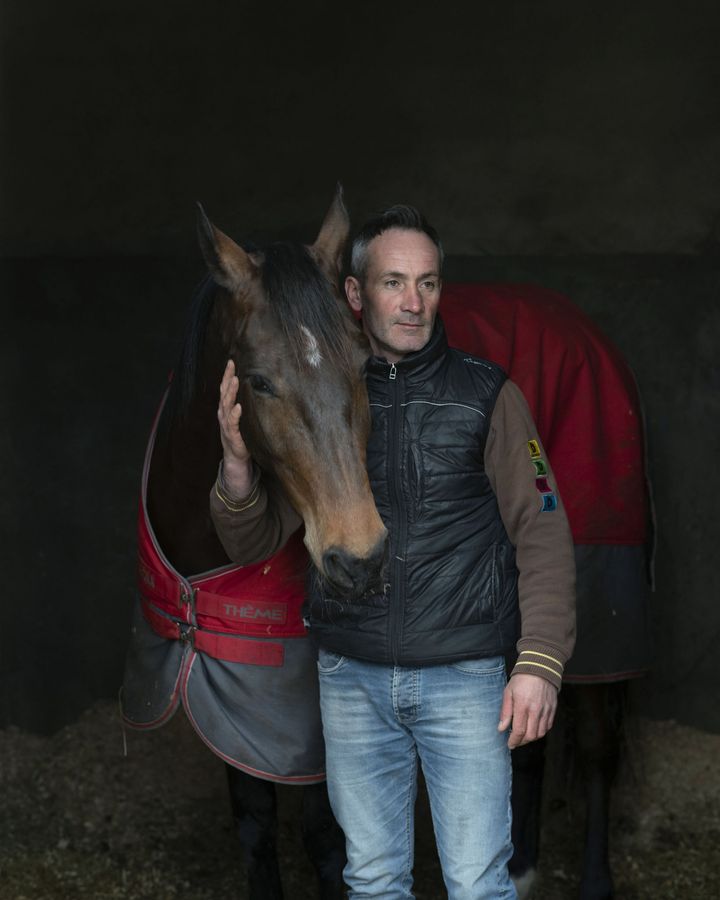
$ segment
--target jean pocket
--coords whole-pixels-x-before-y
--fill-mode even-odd
[[[482,658],[462,660],[449,664],[452,668],[464,674],[475,676],[494,676],[505,672],[505,661],[503,656],[494,656]]]
[[[319,674],[324,675],[330,675],[340,670],[346,661],[346,657],[331,650],[319,646],[317,665]]]

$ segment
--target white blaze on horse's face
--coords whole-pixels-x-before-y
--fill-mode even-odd
[[[314,368],[318,368],[322,361],[322,355],[320,351],[317,339],[307,327],[303,325],[301,328],[306,340],[306,360],[309,365]]]

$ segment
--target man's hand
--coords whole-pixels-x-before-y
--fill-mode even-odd
[[[549,682],[540,676],[529,674],[515,674],[510,679],[504,691],[498,731],[504,731],[512,724],[507,746],[512,749],[545,736],[552,726],[557,705],[558,690]]]
[[[236,375],[234,361],[228,360],[220,386],[220,397],[218,409],[218,418],[223,449],[223,479],[227,490],[236,498],[242,499],[249,494],[252,480],[252,459],[239,430],[239,423],[242,411],[241,405],[237,401],[239,381]]]

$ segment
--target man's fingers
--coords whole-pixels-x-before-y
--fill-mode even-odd
[[[236,401],[239,385],[239,381],[237,377],[233,375],[228,379],[227,383],[223,383],[221,386],[221,395],[220,404],[227,412]]]
[[[228,396],[234,387],[236,397],[236,395],[239,382],[235,374],[235,366],[232,360],[229,359],[224,370],[220,386],[220,394],[221,402],[225,403]]]
[[[228,437],[232,437],[237,433],[239,420],[241,415],[241,407],[237,400],[239,385],[239,380],[235,374],[234,362],[230,359],[226,365],[220,387],[220,399],[218,407],[218,419],[222,430]]]
[[[526,742],[527,724],[527,716],[526,712],[520,711],[516,708],[513,717],[511,730],[508,742],[509,749],[512,749]]]
[[[539,734],[540,720],[536,714],[530,714],[527,719],[527,724],[523,736],[523,743],[528,743],[537,739],[541,735]]]
[[[517,711],[513,719],[511,735],[509,741],[510,748],[523,745],[542,738],[550,731],[554,720],[554,709],[545,707],[537,709],[528,707],[521,711]]]
[[[543,738],[552,728],[554,720],[554,709],[549,709],[544,711],[544,713],[539,721],[537,738]]]
[[[511,690],[507,685],[504,690],[498,726],[498,731],[503,732],[509,727],[512,720],[513,704],[513,698]]]
[[[228,360],[226,364],[221,382],[221,390],[224,385],[235,375],[235,366],[233,360]]]

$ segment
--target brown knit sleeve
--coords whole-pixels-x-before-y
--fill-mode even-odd
[[[517,645],[519,656],[513,672],[540,675],[559,688],[564,667],[574,647],[575,633],[575,567],[573,542],[568,522],[551,467],[523,394],[513,382],[507,380],[501,389],[491,418],[489,434],[485,450],[485,465],[509,539],[515,547],[519,579],[519,598],[521,618],[521,637]]]
[[[277,552],[302,524],[302,520],[284,495],[272,485],[267,485],[256,468],[250,493],[244,498],[233,497],[227,490],[224,483],[221,463],[216,481],[210,492],[210,514],[221,543],[231,560],[242,565],[249,565],[267,558]]]

